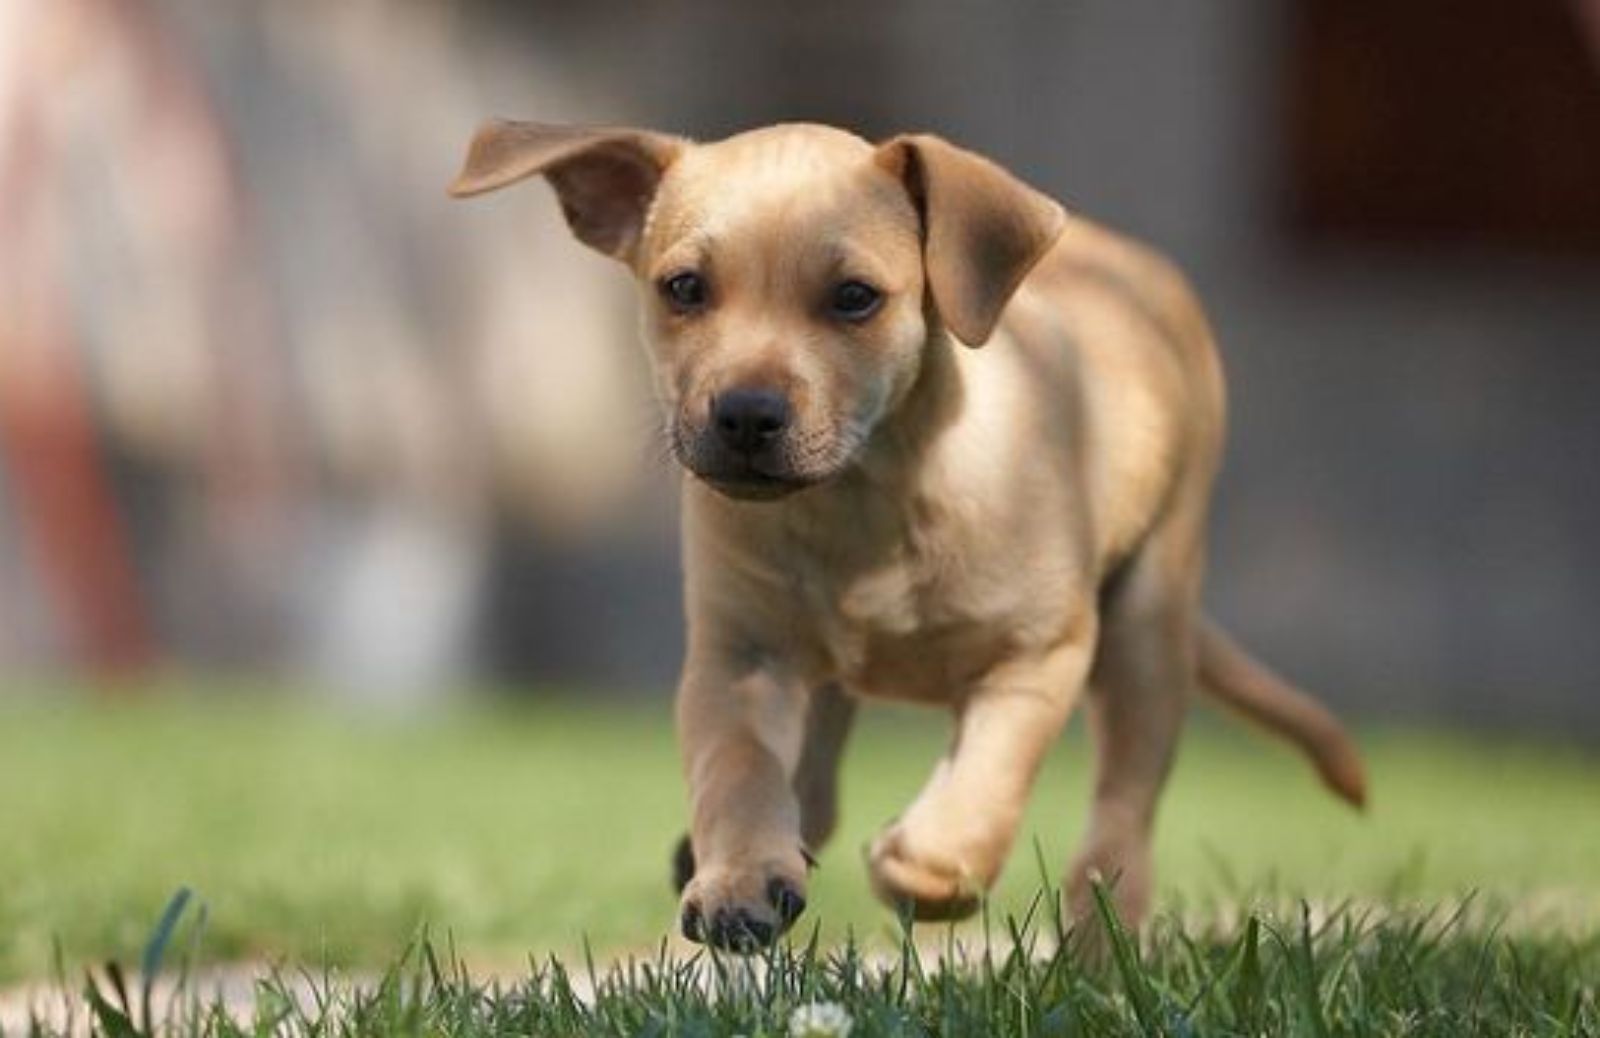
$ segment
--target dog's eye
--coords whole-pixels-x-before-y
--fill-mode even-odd
[[[660,282],[660,291],[670,306],[680,312],[693,312],[701,309],[706,305],[709,293],[707,283],[701,275],[691,272],[683,272],[671,276]]]
[[[871,286],[859,281],[849,280],[841,283],[834,288],[830,303],[830,309],[834,316],[847,321],[861,321],[871,316],[881,306],[882,294]]]

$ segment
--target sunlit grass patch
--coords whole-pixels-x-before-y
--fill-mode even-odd
[[[202,891],[212,916],[200,954],[206,962],[290,961],[379,969],[423,927],[452,937],[460,957],[477,966],[507,967],[553,953],[569,961],[589,946],[601,960],[652,949],[676,924],[667,857],[685,819],[679,764],[665,698],[631,706],[547,698],[520,708],[464,705],[436,716],[398,720],[329,713],[288,697],[229,695],[194,687],[106,708],[69,692],[0,702],[0,983],[46,975],[57,943],[73,968],[114,958],[135,961],[151,923],[176,888]],[[1469,894],[1516,932],[1591,931],[1600,920],[1600,826],[1594,821],[1600,762],[1574,749],[1398,731],[1365,733],[1375,800],[1363,816],[1328,798],[1289,750],[1203,714],[1187,738],[1162,808],[1157,849],[1161,907],[1192,932],[1265,903],[1309,903],[1318,919],[1343,905],[1394,910],[1454,903]],[[896,946],[896,921],[871,898],[859,856],[874,830],[912,798],[944,744],[945,726],[932,712],[870,709],[845,761],[843,828],[814,873],[802,929],[818,924],[825,949],[853,935],[865,952]],[[1042,878],[1057,878],[1083,825],[1089,752],[1081,733],[1070,733],[1041,774],[1017,852],[992,900],[996,916],[1024,913]]]

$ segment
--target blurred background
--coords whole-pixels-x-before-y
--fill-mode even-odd
[[[1305,0],[860,3],[757,4],[393,0],[0,0],[0,686],[23,689],[43,674],[91,679],[110,696],[165,671],[258,675],[365,703],[413,707],[467,686],[583,688],[659,699],[669,694],[681,653],[672,469],[658,459],[627,277],[568,238],[548,191],[538,183],[463,205],[443,194],[476,123],[487,115],[638,124],[709,138],[779,119],[833,121],[869,136],[930,129],[993,157],[1080,212],[1151,241],[1185,266],[1209,306],[1229,369],[1234,424],[1214,516],[1210,608],[1252,646],[1351,715],[1600,738],[1600,209],[1600,4],[1593,0],[1442,0],[1397,4]]]

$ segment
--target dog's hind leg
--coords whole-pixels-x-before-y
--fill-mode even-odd
[[[1157,803],[1171,766],[1195,678],[1194,634],[1200,563],[1197,531],[1168,528],[1153,535],[1118,575],[1102,601],[1100,641],[1089,683],[1087,713],[1096,754],[1096,770],[1086,837],[1067,874],[1068,911],[1075,921],[1094,919],[1093,880],[1103,881],[1121,918],[1131,926],[1141,922],[1149,909],[1153,885],[1151,843]]]
[[[802,838],[808,851],[814,853],[820,850],[834,832],[838,818],[838,772],[845,745],[856,714],[856,700],[837,686],[827,685],[813,691],[808,708],[804,744],[791,782],[800,805]]]

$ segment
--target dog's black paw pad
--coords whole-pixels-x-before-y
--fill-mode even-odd
[[[750,953],[771,944],[776,935],[776,928],[767,922],[756,918],[742,909],[725,909],[715,912],[704,942],[721,949],[742,953]]]
[[[780,877],[774,877],[769,882],[767,888],[768,901],[777,912],[785,929],[803,913],[806,906],[806,899],[791,883]]]
[[[671,857],[672,881],[675,892],[681,894],[694,875],[696,868],[695,858],[689,836],[685,833],[678,842]]]

